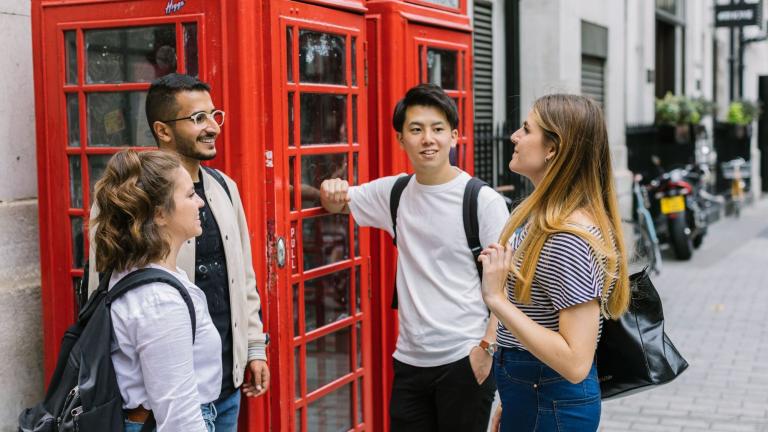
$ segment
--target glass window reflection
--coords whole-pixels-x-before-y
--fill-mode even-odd
[[[287,55],[286,59],[287,73],[287,81],[292,83],[294,81],[293,78],[293,31],[292,27],[286,27],[286,47]]]
[[[310,331],[332,323],[348,317],[349,313],[350,276],[349,271],[341,271],[325,276],[306,281],[304,291],[305,331]]]
[[[71,147],[80,147],[80,123],[79,100],[77,93],[66,93],[67,117],[67,123],[68,145]]]
[[[439,5],[455,8],[459,8],[459,0],[422,0],[422,1],[434,4]]]
[[[295,393],[296,399],[300,399],[302,397],[301,393],[302,373],[301,374],[300,360],[301,350],[299,346],[294,349],[294,373]]]
[[[177,70],[176,38],[174,25],[163,25],[161,26],[132,27],[108,29],[88,30],[84,32],[86,56],[86,83],[97,83],[150,82],[157,78]],[[193,54],[196,58],[196,49]]]
[[[350,368],[351,336],[350,326],[337,331],[307,343],[306,348],[306,368],[307,394],[351,372]]]
[[[301,168],[302,182],[301,189],[302,208],[304,209],[321,206],[319,191],[320,185],[325,179],[334,178],[347,179],[347,153],[341,153],[339,154],[308,155],[301,157]]]
[[[73,30],[64,32],[66,63],[66,83],[76,85],[78,82],[77,60],[76,37],[76,31]]]
[[[358,379],[356,382],[357,402],[357,418],[356,420],[358,424],[363,423],[364,419],[363,414],[363,397],[362,392],[363,390],[362,379]]]
[[[351,52],[351,68],[352,82],[352,86],[357,86],[357,51],[356,53],[357,38],[352,36],[351,48],[350,46]]]
[[[186,73],[189,75],[197,77],[199,73],[199,61],[197,33],[197,23],[188,23],[183,25],[184,31],[184,49]],[[171,70],[167,73],[174,72],[174,70]]]
[[[83,223],[82,218],[76,217],[71,217],[70,220],[72,240],[72,267],[77,269],[82,268],[85,260],[83,233]]]
[[[80,155],[70,155],[69,158],[70,193],[70,208],[83,208],[82,187],[81,160]]]
[[[337,143],[347,143],[347,131],[346,100],[347,96],[343,95],[325,94],[303,93],[300,98],[301,110],[301,145],[311,145]]]
[[[345,60],[345,36],[306,30],[300,30],[299,35],[299,64],[300,82],[346,85],[345,76],[346,65]]]
[[[319,432],[329,432],[346,431],[352,429],[352,404],[351,397],[352,393],[351,389],[352,383],[350,383],[325,396],[309,405],[307,409],[307,430]]]
[[[88,155],[89,185],[90,197],[92,201],[94,198],[94,191],[95,183],[101,178],[112,155]]]
[[[427,51],[427,76],[428,82],[439,86],[445,89],[457,89],[457,52],[455,51],[430,48]]]
[[[131,147],[135,146],[152,147],[156,145],[145,118],[144,109],[146,97],[146,92],[120,92],[88,93],[87,98],[88,132],[88,146],[95,147]]]
[[[341,214],[331,214],[310,218],[305,218],[302,225],[303,229],[303,251],[304,270],[306,270],[341,261],[349,258],[349,216]]]

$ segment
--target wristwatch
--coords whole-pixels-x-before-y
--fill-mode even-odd
[[[479,344],[479,347],[485,351],[491,356],[493,357],[498,347],[497,343],[493,342],[494,343],[490,343],[485,340],[481,340]]]

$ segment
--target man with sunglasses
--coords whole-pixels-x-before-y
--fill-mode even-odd
[[[162,77],[151,84],[146,101],[146,117],[160,150],[176,153],[194,181],[195,191],[205,202],[201,211],[202,235],[185,243],[178,255],[178,265],[206,295],[209,311],[222,340],[222,384],[219,399],[214,402],[217,412],[215,427],[217,432],[236,432],[240,403],[239,386],[247,396],[255,397],[264,394],[269,386],[269,369],[266,362],[266,345],[268,341],[259,316],[260,304],[251,257],[250,239],[242,204],[235,182],[218,171],[201,167],[201,162],[213,159],[216,155],[216,140],[224,123],[225,113],[215,107],[211,98],[209,85],[192,76],[173,73]],[[99,284],[94,272],[90,272],[89,292]],[[250,371],[250,381],[244,381],[246,368]],[[92,251],[90,262],[96,262]]]

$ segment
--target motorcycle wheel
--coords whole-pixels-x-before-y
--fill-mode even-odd
[[[670,238],[675,255],[678,260],[688,260],[691,258],[693,250],[693,243],[690,235],[686,233],[687,224],[684,217],[680,217],[668,220],[670,234]]]

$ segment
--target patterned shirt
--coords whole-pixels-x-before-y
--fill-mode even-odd
[[[605,276],[604,269],[587,241],[576,235],[569,233],[556,233],[548,238],[543,247],[537,264],[531,289],[531,301],[527,304],[518,303],[514,297],[514,289],[515,277],[511,272],[507,280],[508,300],[538,324],[553,331],[559,331],[559,316],[560,310],[596,299],[600,299]],[[497,343],[503,347],[525,349],[514,335],[500,322],[497,329]],[[520,246],[527,232],[519,229],[508,241],[515,250]],[[587,231],[601,239],[601,233],[596,226],[583,226]],[[602,328],[602,316],[601,314],[598,336],[598,341]]]

